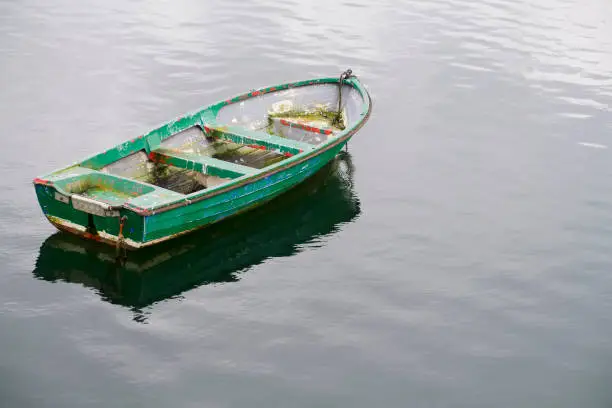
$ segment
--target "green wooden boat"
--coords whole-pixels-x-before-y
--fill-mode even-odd
[[[39,203],[47,219],[59,229],[90,239],[129,249],[136,249],[152,245],[206,226],[269,201],[311,176],[333,159],[346,143],[366,123],[371,111],[371,99],[366,89],[349,69],[338,78],[324,78],[297,82],[259,89],[212,105],[169,122],[153,130],[70,166],[35,179],[34,184]]]

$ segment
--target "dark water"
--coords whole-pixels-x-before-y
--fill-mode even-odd
[[[0,171],[0,407],[535,407],[609,407],[612,403],[612,207],[611,203],[612,3],[607,0],[285,1],[152,1],[0,0]],[[108,147],[185,112],[255,87],[319,76],[337,75],[349,66],[368,86],[376,103],[370,123],[351,141],[349,152],[307,184],[267,207],[130,259],[124,268],[116,268],[108,251],[54,233],[37,206],[30,181],[34,177]]]

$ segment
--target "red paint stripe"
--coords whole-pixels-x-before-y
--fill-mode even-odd
[[[261,145],[251,144],[247,145],[247,147],[248,147],[261,150],[266,150],[266,147]]]
[[[306,131],[323,134],[329,135],[333,133],[331,129],[323,129],[312,126],[309,126],[298,122],[298,123],[294,122],[290,122],[284,119],[280,119],[280,123],[285,126],[302,129]]]
[[[34,184],[48,185],[51,186],[53,185],[53,182],[51,181],[39,178],[35,178],[33,181]]]

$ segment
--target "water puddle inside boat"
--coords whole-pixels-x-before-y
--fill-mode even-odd
[[[250,147],[226,141],[215,142],[215,152],[211,157],[221,160],[257,169],[261,169],[286,159],[287,157],[275,152],[257,149]]]
[[[261,169],[286,159],[284,155],[274,152],[255,148],[240,144],[234,143],[228,140],[206,138],[202,131],[195,127],[179,133],[165,140],[161,144],[164,152],[174,152],[213,158],[257,169]]]
[[[231,179],[222,179],[191,170],[151,161],[144,152],[138,152],[115,162],[107,166],[102,170],[103,172],[147,183],[182,194],[190,194],[221,183],[229,181]]]
[[[292,104],[288,101],[284,101],[279,103],[272,105],[272,109],[268,113],[268,129],[272,131],[273,123],[273,119],[283,119],[300,123],[315,127],[331,129],[335,131],[339,131],[344,129],[344,116],[342,112],[338,113],[337,111],[331,110],[325,105],[319,105],[312,109],[300,109],[294,108]]]
[[[339,112],[329,109],[328,105],[317,105],[311,108],[301,108],[295,107],[291,101],[282,101],[273,104],[267,114],[265,126],[259,125],[259,130],[263,130],[272,135],[278,136],[315,145],[317,145],[325,141],[333,135],[343,130],[345,121],[343,112]]]
[[[286,99],[267,104],[263,100],[255,99],[254,100],[224,107],[218,115],[217,120],[224,125],[243,128],[297,141],[317,145],[322,143],[345,129],[347,121],[347,111],[343,108],[339,113],[336,109],[337,105],[330,102],[322,103],[305,102],[301,100]]]
[[[141,180],[150,184],[182,194],[189,194],[206,189],[208,186],[207,180],[208,176],[202,173],[162,164],[155,163],[152,167],[152,170],[149,174],[147,180]]]

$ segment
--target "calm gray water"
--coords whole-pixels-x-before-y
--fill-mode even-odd
[[[0,171],[0,407],[52,407],[610,407],[612,403],[612,193],[609,187],[612,176],[612,3],[608,0],[389,0],[299,1],[94,0],[0,0]],[[185,112],[256,87],[320,76],[334,76],[350,66],[370,90],[375,103],[371,122],[351,141],[348,154],[305,186],[266,207],[133,260],[124,268],[115,267],[98,248],[56,234],[37,206],[30,179],[116,144]]]

